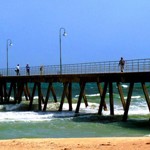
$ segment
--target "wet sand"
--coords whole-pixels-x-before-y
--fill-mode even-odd
[[[38,150],[36,149],[45,150],[49,150],[47,149],[54,150],[100,150],[98,149],[105,150],[128,150],[126,149],[133,150],[142,150],[140,149],[149,150],[150,148],[150,137],[135,137],[137,138],[130,137],[132,138],[126,137],[120,137],[118,138],[59,138],[39,139],[20,139],[4,140],[0,140],[0,149],[3,150],[11,149],[12,150],[27,150],[25,149],[32,150]]]

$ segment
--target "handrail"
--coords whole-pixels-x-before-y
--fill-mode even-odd
[[[70,64],[66,64],[62,65],[62,74],[80,74],[99,73],[115,73],[120,72],[119,62],[117,61],[104,61],[102,62],[94,62],[86,63]],[[150,58],[146,59],[141,59],[125,60],[124,72],[145,72],[150,71]],[[46,65],[48,66],[43,66],[43,68],[44,69],[40,70],[40,66],[36,66],[30,67],[30,75],[53,75],[60,74],[60,66],[58,65]],[[8,71],[8,76],[16,76],[15,68],[9,68]],[[26,69],[25,67],[21,67],[20,70],[20,75],[23,76],[27,75],[26,73]],[[4,69],[0,69],[0,75],[3,76],[7,76],[7,70],[5,67]]]

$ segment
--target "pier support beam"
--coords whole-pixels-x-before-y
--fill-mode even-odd
[[[60,111],[62,111],[63,103],[64,105],[65,95],[68,101],[69,107],[69,111],[72,111],[72,83],[65,83],[63,84],[64,86],[63,93],[61,99],[59,110]]]
[[[79,110],[82,98],[84,94],[85,86],[86,83],[85,82],[81,82],[81,85],[80,92],[78,100],[76,109],[75,113],[79,113]]]
[[[69,111],[72,111],[73,107],[72,109],[72,83],[69,83],[68,88],[68,101],[69,107]]]
[[[67,95],[67,91],[68,83],[64,83],[64,86],[62,95],[60,104],[59,111],[62,111],[62,109],[65,97]]]
[[[109,82],[105,82],[104,85],[103,94],[102,92],[100,104],[98,112],[99,115],[102,115],[102,108],[104,104],[106,94],[108,83]]]
[[[134,85],[134,84],[135,83],[131,82],[129,88],[128,95],[126,103],[125,111],[123,117],[123,121],[126,121],[128,116],[128,112],[131,100],[132,93]]]
[[[43,98],[41,90],[41,83],[39,82],[37,83],[38,89],[38,110],[41,111],[42,110],[42,106],[41,103]]]
[[[55,104],[57,101],[57,99],[55,91],[53,87],[53,86],[52,84],[51,89],[50,87],[54,100]]]
[[[50,91],[52,86],[52,83],[49,83],[46,96],[45,101],[44,108],[43,106],[43,111],[46,111],[48,100],[50,95]]]
[[[16,104],[17,102],[17,95],[16,97],[17,93],[17,86],[15,82],[13,86],[14,96],[14,100]]]
[[[150,112],[150,100],[149,96],[148,91],[144,82],[141,83],[142,87],[145,97],[149,110]]]
[[[32,106],[35,93],[36,89],[37,83],[35,82],[33,87],[32,94],[29,105],[29,109],[27,110],[31,110]]]
[[[22,83],[15,83],[13,84],[14,94],[15,98],[14,96],[14,102],[16,103],[20,103],[22,100],[22,96],[24,87],[24,83],[20,82]]]
[[[110,114],[113,115],[114,115],[114,106],[113,93],[113,87],[112,82],[109,82],[109,92],[110,106]]]
[[[17,83],[17,99],[19,104],[22,100],[22,95],[24,87],[24,83]]]
[[[82,95],[86,108],[88,105],[88,103],[87,98],[85,94],[85,90],[84,89],[83,95],[83,97]],[[82,83],[80,81],[80,88],[81,90]]]
[[[5,89],[4,82],[0,82],[0,99],[2,104],[3,104],[5,95],[4,93]],[[5,100],[6,100],[6,99],[5,98]]]
[[[100,83],[98,81],[97,84],[98,90],[100,94],[100,101],[101,99],[101,95],[102,97],[103,90]],[[105,111],[107,111],[107,108],[105,100],[104,101],[104,106],[103,106]]]
[[[117,82],[118,91],[120,96],[123,108],[125,111],[126,102],[125,102],[122,88],[119,82]]]
[[[48,86],[47,92],[44,105],[43,110],[44,111],[46,111],[48,100],[50,96],[50,91],[51,91],[55,102],[56,104],[57,100],[56,95],[54,89],[52,85],[52,82],[50,82]]]
[[[8,98],[7,89],[7,85],[6,81],[3,85],[4,91],[4,101],[7,102]]]
[[[2,83],[0,81],[0,103],[4,102],[3,101],[3,92]]]
[[[30,92],[27,81],[24,85],[25,86],[24,89],[24,95],[25,93],[26,100],[30,100],[31,99]]]
[[[15,83],[13,81],[10,85],[10,88],[8,94],[7,102],[9,102],[12,90],[15,86]],[[14,97],[15,97],[15,96],[14,95]],[[14,99],[15,101],[15,98]]]

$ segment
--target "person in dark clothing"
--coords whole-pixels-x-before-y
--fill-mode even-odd
[[[124,70],[125,61],[124,60],[122,56],[119,62],[119,64],[121,72],[125,71]]]
[[[26,71],[27,75],[30,75],[30,68],[28,64],[26,66]]]
[[[40,66],[40,75],[43,75],[43,66]]]

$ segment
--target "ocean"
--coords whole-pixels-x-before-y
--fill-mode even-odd
[[[62,112],[57,111],[59,106],[59,102],[61,98],[62,91],[63,85],[59,83],[54,84],[54,86],[58,101],[56,104],[51,96],[50,97],[48,103],[47,112],[37,111],[37,96],[34,97],[34,110],[28,111],[28,107],[29,101],[24,100],[22,103],[14,105],[0,105],[0,139],[7,139],[30,138],[68,138],[91,137],[141,137],[146,136],[150,137],[150,115],[146,101],[140,84],[135,84],[129,109],[129,115],[127,121],[125,122],[122,121],[123,109],[116,84],[113,84],[114,110],[115,116],[110,116],[109,101],[109,93],[107,93],[106,98],[106,102],[108,110],[103,112],[102,116],[97,115],[100,101],[100,96],[98,92],[96,84],[92,83],[87,83],[85,91],[89,106],[85,107],[83,100],[78,114],[75,113],[76,106],[79,94],[79,90],[80,88],[78,84],[73,84],[73,92],[72,96],[73,100],[73,111],[68,111],[68,104],[66,99],[63,108]],[[122,84],[125,100],[126,98],[129,85],[127,84]],[[43,95],[46,93],[47,85],[42,83],[42,89]],[[148,82],[147,85],[146,83],[149,92],[150,86]],[[29,86],[32,88],[33,84]]]

